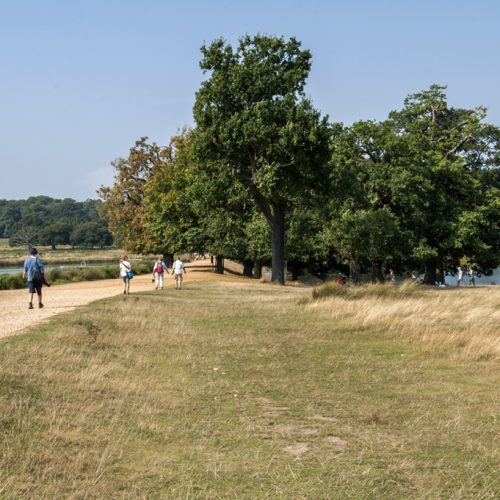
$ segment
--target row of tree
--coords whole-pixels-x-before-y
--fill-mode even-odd
[[[45,196],[37,196],[22,200],[0,200],[0,237],[9,239],[10,246],[25,245],[50,245],[54,250],[57,245],[69,245],[89,248],[107,246],[113,244],[113,238],[108,229],[107,220],[99,213],[99,207],[103,203],[99,200],[87,200],[83,202],[78,202],[72,199],[55,199]]]
[[[127,157],[115,160],[115,185],[101,188],[99,192],[111,231],[122,239],[127,248],[140,252],[200,251],[228,257],[243,261],[246,274],[258,275],[261,263],[272,262],[272,279],[283,284],[285,258],[294,275],[303,267],[314,268],[347,266],[354,281],[360,271],[371,270],[373,280],[383,280],[383,267],[425,270],[427,281],[434,282],[439,275],[462,262],[486,271],[499,265],[500,215],[499,128],[484,122],[485,108],[461,109],[448,106],[444,86],[435,85],[406,99],[401,110],[391,112],[385,121],[360,121],[348,127],[320,115],[303,91],[310,68],[311,55],[297,40],[260,36],[242,38],[236,48],[219,39],[202,49],[201,68],[209,75],[196,94],[194,109],[195,127],[178,134],[167,148],[148,143],[147,138],[139,139]]]

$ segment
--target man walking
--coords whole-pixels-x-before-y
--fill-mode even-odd
[[[183,278],[183,271],[185,275],[186,274],[186,270],[184,265],[182,261],[178,258],[177,258],[174,263],[172,269],[175,281],[175,288],[179,290],[181,289],[181,286]]]
[[[164,272],[168,272],[166,264],[162,260],[159,256],[153,267],[153,274],[155,285],[155,291],[159,288],[163,291],[164,283]]]
[[[39,258],[37,249],[32,246],[29,250],[29,257],[25,259],[22,277],[24,279],[27,275],[28,292],[29,290],[30,298],[28,308],[33,310],[33,297],[36,292],[38,298],[38,307],[43,308],[44,306],[42,302],[42,288],[44,280],[44,268],[41,259]]]

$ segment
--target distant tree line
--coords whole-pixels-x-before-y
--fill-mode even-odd
[[[0,200],[0,238],[9,238],[10,246],[50,245],[54,250],[59,245],[69,245],[88,248],[110,246],[113,242],[113,238],[109,230],[106,219],[99,214],[99,209],[102,204],[101,200],[89,200],[78,202],[70,198],[62,199],[56,199],[45,196],[37,196],[22,200]]]
[[[102,187],[99,192],[111,232],[122,240],[126,248],[140,252],[198,251],[216,254],[219,265],[225,256],[242,261],[246,275],[259,276],[262,264],[272,264],[272,281],[284,283],[284,261],[295,276],[304,268],[314,271],[343,268],[355,281],[360,272],[371,272],[373,281],[383,281],[386,269],[425,271],[426,280],[431,283],[462,262],[485,272],[500,264],[500,129],[485,122],[485,108],[467,109],[449,107],[444,86],[436,85],[408,97],[400,110],[392,111],[384,121],[359,121],[350,126],[331,122],[314,109],[304,90],[312,55],[295,40],[262,36],[244,37],[235,48],[220,39],[202,48],[201,68],[208,75],[196,95],[194,109],[195,126],[173,138],[164,148],[141,137],[126,157],[115,161],[116,178],[112,187]]]

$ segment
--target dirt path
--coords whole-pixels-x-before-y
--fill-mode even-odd
[[[73,283],[43,288],[43,301],[46,306],[42,309],[38,309],[35,297],[35,309],[28,311],[28,294],[27,289],[17,290],[0,291],[0,338],[20,333],[24,329],[62,312],[68,311],[97,300],[121,294],[123,290],[122,280],[112,279],[96,281]],[[188,286],[190,281],[211,280],[240,281],[246,279],[229,273],[222,276],[214,274],[211,270],[210,261],[206,260],[192,263],[187,265],[187,273],[184,284]],[[131,293],[152,290],[151,275],[135,276],[131,283]],[[173,276],[167,275],[165,281],[165,286],[173,287]],[[236,264],[228,263],[229,269],[235,271],[239,270]]]

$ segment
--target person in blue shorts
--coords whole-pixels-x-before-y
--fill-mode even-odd
[[[29,257],[25,259],[22,278],[27,277],[28,289],[30,297],[28,308],[33,310],[33,299],[35,292],[38,297],[38,307],[43,308],[44,306],[42,302],[42,288],[44,281],[44,267],[42,262],[38,255],[38,250],[32,246],[29,250]]]

